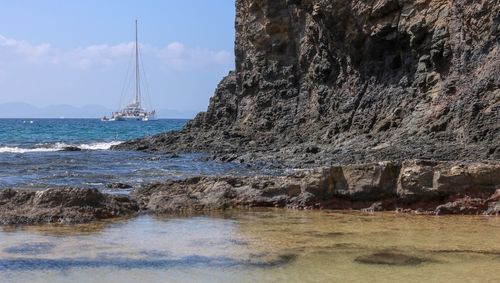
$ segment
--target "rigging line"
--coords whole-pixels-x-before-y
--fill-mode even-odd
[[[149,105],[148,105],[150,110],[154,110],[152,106],[152,101],[151,97],[152,95],[151,93],[148,79],[146,75],[146,72],[143,61],[143,56],[139,49],[139,59],[142,69],[143,76],[144,80],[143,83],[145,84],[146,88],[146,95]]]
[[[131,67],[133,59],[134,51],[135,50],[131,50],[128,62],[128,65],[125,78],[124,80],[120,94],[120,98],[118,108],[119,111],[122,106],[122,104],[125,94],[131,83]]]

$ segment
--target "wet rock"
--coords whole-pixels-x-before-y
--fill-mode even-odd
[[[488,207],[486,211],[485,212],[486,215],[495,216],[500,216],[500,201],[496,202],[492,202],[488,204]]]
[[[124,183],[121,183],[117,182],[119,183],[114,183],[108,184],[105,186],[109,189],[129,189],[133,187],[132,185]]]
[[[379,252],[370,255],[362,256],[355,258],[355,262],[366,264],[388,265],[401,266],[412,266],[422,264],[428,260],[421,258],[407,255],[399,253],[387,252]]]
[[[441,205],[436,208],[435,214],[438,215],[458,214],[465,215],[477,215],[481,213],[486,209],[484,200],[479,198],[475,198],[465,197],[452,202]]]
[[[114,196],[102,194],[96,189],[56,188],[40,191],[16,190],[9,189],[0,191],[0,224],[28,224],[51,223],[82,223],[102,219],[124,216],[133,214],[138,211],[138,207],[135,202],[126,196]]]
[[[78,147],[74,146],[65,146],[67,147],[63,147],[61,151],[67,151],[71,152],[78,151],[82,151],[82,149]]]

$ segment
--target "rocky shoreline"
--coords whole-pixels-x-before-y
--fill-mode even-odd
[[[71,189],[56,189],[44,192],[3,191],[0,195],[0,223],[79,222],[138,213],[165,213],[248,207],[283,207],[301,209],[362,209],[369,212],[383,210],[443,215],[447,214],[498,215],[500,208],[500,58],[500,2],[491,0],[483,0],[466,3],[462,1],[346,0],[236,0],[235,68],[219,84],[206,112],[201,112],[181,130],[126,142],[111,148],[115,150],[135,150],[161,153],[204,152],[212,155],[208,158],[220,161],[303,169],[289,176],[233,177],[200,177],[151,185],[136,189],[126,198],[79,191],[70,197]],[[60,194],[83,201],[50,200]],[[39,198],[46,195],[50,201],[40,203]]]
[[[103,219],[130,216],[140,213],[187,213],[241,208],[274,207],[293,209],[310,209],[361,210],[366,212],[385,211],[434,215],[460,214],[465,215],[500,215],[500,163],[491,161],[468,163],[426,161],[428,160],[408,160],[402,163],[384,162],[355,165],[331,166],[302,170],[286,176],[222,177],[196,177],[183,180],[153,184],[136,189],[128,196],[105,195],[94,189],[80,189],[70,188],[50,189],[42,191],[4,190],[0,192],[0,224],[9,225],[51,223],[82,223]]]

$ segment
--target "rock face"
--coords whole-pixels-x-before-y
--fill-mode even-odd
[[[201,113],[181,131],[126,143],[114,148],[159,151],[213,151],[222,159],[239,159],[245,161],[255,159],[293,164],[325,164],[333,160],[345,164],[385,160],[400,161],[411,158],[442,160],[500,160],[500,2],[493,0],[469,0],[459,1],[423,0],[236,0],[236,68],[219,85],[206,112]]]
[[[136,199],[142,210],[158,213],[185,212],[225,209],[239,207],[285,207],[299,209],[324,208],[335,209],[363,209],[367,211],[384,210],[394,210],[441,215],[446,214],[498,214],[498,204],[500,200],[500,163],[478,163],[465,165],[460,163],[440,162],[431,163],[424,161],[413,160],[400,164],[388,162],[358,165],[334,166],[300,171],[288,176],[280,177],[199,177],[148,186],[133,191],[132,198]],[[460,186],[455,186],[455,179],[460,179]]]
[[[102,219],[124,216],[133,214],[138,211],[138,206],[136,202],[125,196],[117,196],[105,195],[94,189],[57,188],[40,191],[14,190],[8,189],[4,190],[0,190],[0,224],[6,225],[21,224],[56,223],[82,223]]]

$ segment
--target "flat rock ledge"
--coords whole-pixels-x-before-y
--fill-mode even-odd
[[[28,225],[48,223],[69,224],[73,224],[84,223],[98,220],[131,215],[138,211],[138,207],[137,203],[126,196],[109,195],[103,194],[96,189],[60,188],[54,188],[41,191],[21,190],[0,190],[0,224],[5,225]]]
[[[420,160],[410,160],[401,163],[385,162],[358,165],[332,166],[298,171],[288,176],[226,177],[196,177],[183,180],[155,184],[136,189],[131,193],[131,197],[136,200],[141,210],[157,213],[188,212],[248,207],[284,207],[294,209],[336,209],[340,210],[353,209],[368,211],[395,211],[442,215],[448,214],[487,215],[498,215],[500,211],[500,162],[477,162],[473,163],[439,162]]]
[[[356,165],[333,166],[297,171],[287,176],[221,177],[197,177],[148,185],[133,190],[129,196],[107,195],[95,189],[60,188],[41,191],[17,190],[8,189],[0,191],[0,224],[7,225],[53,223],[71,224],[132,215],[139,213],[183,213],[240,208],[265,207],[280,207],[292,209],[309,209],[362,210],[366,212],[385,211],[438,215],[454,214],[477,215],[500,215],[500,163],[491,161],[469,163],[449,162],[439,162],[423,160],[409,160],[401,163],[384,162]]]

